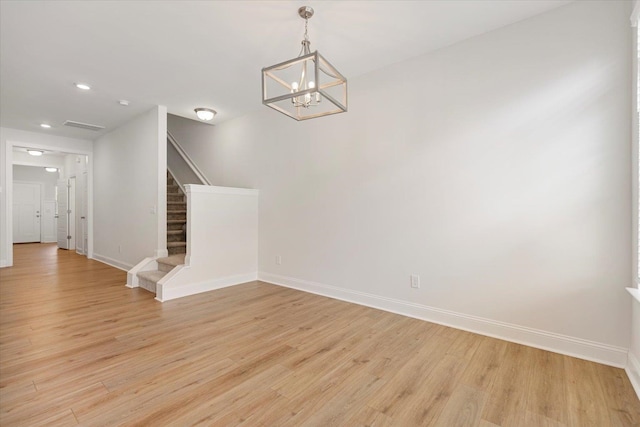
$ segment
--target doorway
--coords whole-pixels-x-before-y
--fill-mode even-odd
[[[7,139],[2,141],[2,150],[4,155],[0,161],[4,163],[3,181],[8,185],[1,190],[6,201],[0,214],[0,221],[2,225],[0,232],[0,268],[13,266],[14,223],[13,200],[14,196],[13,185],[14,181],[19,182],[21,178],[14,177],[15,166],[30,166],[42,168],[52,166],[57,168],[61,178],[68,178],[72,176],[77,176],[78,191],[78,203],[87,205],[83,207],[78,206],[76,210],[81,209],[84,223],[80,228],[82,232],[82,248],[81,253],[89,258],[93,258],[93,205],[92,200],[93,196],[92,149],[90,145],[84,148],[66,141],[54,141],[48,142],[44,139],[33,138],[27,133],[28,141],[18,142]],[[41,195],[47,204],[41,204],[40,216],[41,241],[57,242],[57,221],[55,217],[57,206],[55,195],[56,185],[55,180],[50,190],[46,189]],[[42,216],[43,212],[51,214],[51,221],[47,222]],[[41,152],[40,156],[33,155],[30,151]]]

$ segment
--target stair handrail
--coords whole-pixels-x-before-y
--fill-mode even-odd
[[[201,171],[169,131],[167,131],[167,138],[168,140],[176,150],[182,158],[204,185],[212,185],[212,184]]]

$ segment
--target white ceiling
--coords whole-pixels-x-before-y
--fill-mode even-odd
[[[309,5],[316,10],[309,22],[310,48],[319,50],[348,79],[571,3],[565,0],[321,1],[0,1],[0,126],[92,140],[156,105],[165,105],[170,113],[193,119],[195,107],[209,107],[218,111],[214,124],[262,108],[260,69],[298,55],[305,23],[297,14],[298,6]],[[97,132],[61,126],[65,119],[105,126],[105,131]],[[94,88],[88,93],[73,87],[73,82],[87,82]],[[131,101],[129,108],[118,105],[119,99]],[[51,124],[53,129],[45,130],[38,127],[43,122]]]

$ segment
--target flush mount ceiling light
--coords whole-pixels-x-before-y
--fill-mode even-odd
[[[51,172],[51,173],[59,171],[58,170],[58,169],[54,167],[45,167],[45,169],[47,172]]]
[[[47,129],[51,128],[51,125],[45,123],[41,123],[40,126],[41,127]]]
[[[311,52],[308,34],[308,20],[313,16],[314,11],[311,7],[303,6],[298,9],[299,16],[305,20],[305,31],[301,51],[296,58],[262,69],[262,103],[298,121],[339,113],[347,112],[347,80],[317,51]]]
[[[83,83],[77,82],[79,83],[75,83],[75,85],[78,89],[85,90],[90,90],[91,88],[88,84],[84,83]]]
[[[197,108],[194,110],[197,116],[200,120],[208,121],[213,119],[213,118],[217,113],[216,111],[208,108]]]
[[[30,155],[35,156],[39,156],[43,155],[44,152],[40,150],[28,149],[27,150],[27,151]]]

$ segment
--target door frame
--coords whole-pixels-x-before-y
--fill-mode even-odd
[[[49,151],[55,151],[67,154],[87,155],[87,179],[88,183],[87,218],[87,230],[88,246],[86,254],[87,258],[93,258],[93,164],[94,161],[92,149],[72,148],[68,148],[64,146],[55,144],[55,137],[51,137],[51,142],[41,142],[42,140],[31,142],[8,139],[6,141],[4,157],[5,178],[6,186],[2,191],[5,191],[5,210],[3,213],[5,217],[5,230],[2,230],[5,237],[5,246],[6,260],[0,267],[9,267],[13,265],[13,169],[13,153],[14,147],[27,147]]]

